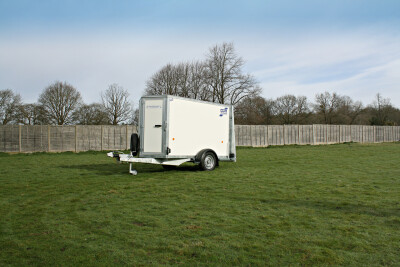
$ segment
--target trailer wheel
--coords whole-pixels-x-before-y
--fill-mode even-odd
[[[132,134],[131,135],[130,152],[131,151],[133,156],[136,156],[138,154],[139,146],[139,138],[137,134],[136,133],[134,133]]]
[[[217,165],[217,159],[214,153],[210,151],[207,151],[203,153],[200,160],[200,168],[205,171],[210,171],[214,170]]]

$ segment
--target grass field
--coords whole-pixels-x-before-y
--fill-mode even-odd
[[[237,148],[238,163],[223,163],[214,172],[201,172],[190,163],[172,171],[165,171],[158,165],[137,165],[138,176],[128,175],[128,165],[119,164],[99,152],[45,154],[0,154],[0,265],[157,265],[161,264],[210,265],[394,265],[400,265],[400,143],[363,145],[347,144],[324,146],[293,146],[262,148]]]

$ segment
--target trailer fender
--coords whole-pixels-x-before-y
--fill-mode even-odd
[[[207,152],[212,152],[214,155],[217,161],[216,164],[216,166],[219,166],[219,160],[217,154],[211,149],[204,149],[202,150],[196,154],[194,162],[196,163],[200,163],[201,161],[202,155]]]

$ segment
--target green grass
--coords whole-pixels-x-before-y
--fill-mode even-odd
[[[138,176],[128,175],[128,165],[118,163],[99,152],[49,154],[45,153],[8,155],[0,153],[0,265],[157,265],[161,264],[212,265],[399,265],[400,253],[400,143],[366,145],[350,144],[323,146],[293,146],[262,148],[237,148],[238,163],[222,163],[214,172],[202,172],[189,163],[173,171],[165,171],[158,165],[137,165]]]

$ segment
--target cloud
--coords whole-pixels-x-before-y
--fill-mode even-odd
[[[318,82],[302,83],[294,81],[263,82],[262,86],[264,89],[264,96],[274,98],[286,94],[303,95],[307,96],[313,102],[315,94],[327,91],[332,92],[336,92],[342,95],[347,95],[356,100],[362,101],[366,105],[371,103],[377,93],[381,93],[383,96],[391,99],[391,103],[398,107],[400,103],[400,92],[397,87],[400,83],[400,78],[397,74],[400,70],[400,60],[395,60],[380,66],[367,69],[361,73],[351,76],[347,78],[339,79],[327,82]]]
[[[400,107],[400,95],[397,90],[400,83],[400,49],[398,45],[400,38],[396,35],[376,35],[370,34],[355,35],[314,36],[304,39],[298,37],[289,43],[278,39],[269,41],[267,46],[258,49],[253,47],[252,61],[257,63],[250,70],[259,80],[264,90],[264,96],[273,98],[285,94],[306,95],[309,99],[313,100],[316,93],[327,91],[348,95],[356,100],[360,100],[365,104],[370,103],[378,92],[391,99],[393,104]],[[257,57],[256,53],[264,56]]]
[[[0,89],[10,88],[21,94],[25,102],[35,102],[43,89],[55,80],[67,81],[75,86],[82,93],[85,103],[100,101],[100,92],[106,89],[109,84],[117,82],[128,90],[134,100],[138,100],[143,92],[146,80],[165,64],[198,59],[202,59],[210,46],[223,41],[233,41],[238,53],[246,60],[245,71],[253,74],[260,82],[264,90],[264,96],[273,98],[286,94],[305,95],[312,101],[315,94],[328,90],[347,95],[366,104],[371,103],[376,93],[380,92],[385,97],[391,98],[393,104],[400,107],[400,97],[398,87],[400,83],[400,46],[399,32],[380,32],[369,27],[366,31],[328,32],[315,32],[304,34],[270,31],[264,35],[237,32],[209,33],[168,32],[154,36],[143,31],[124,33],[107,32],[100,34],[81,34],[72,33],[61,35],[47,34],[31,36],[27,35],[11,38],[4,38],[0,44]]]
[[[106,89],[109,84],[117,82],[128,90],[134,99],[138,100],[143,92],[146,80],[156,71],[168,62],[178,62],[203,56],[207,46],[201,42],[179,42],[167,40],[162,38],[150,38],[146,36],[124,37],[119,36],[115,38],[111,35],[104,36],[82,36],[71,38],[58,36],[53,38],[46,36],[42,38],[27,38],[8,40],[0,44],[0,86],[4,88],[11,88],[22,94],[24,101],[35,102],[41,91],[48,85],[56,80],[67,81],[76,87],[82,94],[85,102],[100,101],[100,92]]]

